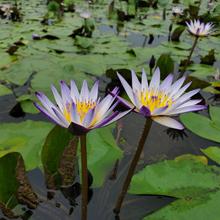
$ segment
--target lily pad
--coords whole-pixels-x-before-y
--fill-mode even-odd
[[[209,158],[219,164],[220,164],[220,147],[215,146],[211,146],[205,149],[201,149],[202,152]]]
[[[0,157],[1,157],[10,152],[20,152],[24,159],[26,168],[28,170],[33,169],[41,165],[40,155],[41,149],[43,145],[44,140],[52,127],[51,123],[44,122],[40,122],[27,120],[23,122],[17,123],[2,123],[0,127],[0,134],[1,132],[0,140]]]
[[[30,208],[36,208],[39,202],[37,196],[32,189],[31,185],[29,183],[27,178],[25,169],[24,162],[20,153],[14,153],[10,153],[0,158],[0,179],[2,183],[0,189],[0,207],[5,216],[12,218],[16,218],[20,214],[13,210],[19,203],[26,204]]]
[[[107,127],[99,129],[94,130],[88,134],[87,145],[88,151],[87,149],[88,157],[88,167],[91,172],[92,172],[93,176],[93,186],[96,187],[101,186],[103,183],[109,170],[112,169],[117,159],[120,159],[122,156],[122,150],[118,147],[114,138],[112,134],[112,129],[115,127],[111,125]]]
[[[177,198],[175,201],[154,213],[144,218],[145,220],[152,219],[158,220],[159,219],[167,220],[174,219],[193,219],[197,220],[202,219],[212,219],[217,220],[220,212],[216,205],[220,202],[220,168],[213,166],[208,166],[196,159],[192,159],[173,160],[169,160],[150,165],[146,167],[135,175],[133,176],[129,192],[133,194],[138,194],[161,195]]]
[[[208,117],[195,113],[190,113],[184,114],[180,116],[180,119],[185,126],[191,131],[196,134],[202,137],[213,141],[220,142],[220,126],[219,119],[218,119],[220,116],[219,107],[214,107],[210,106],[211,119],[208,118]]]
[[[75,137],[65,129],[59,126],[55,126],[50,132],[47,137],[44,144],[41,155],[44,170],[46,178],[47,186],[49,188],[55,189],[61,186],[69,185],[73,184],[74,178],[76,175],[75,171],[76,159],[76,154],[78,139],[78,137]],[[67,180],[68,177],[68,182]]]
[[[122,156],[122,152],[119,147],[118,147],[112,134],[112,126],[107,126],[109,127],[94,130],[88,133],[87,138],[87,147],[88,167],[89,171],[93,174],[93,186],[98,187],[102,185],[109,170],[113,167],[116,160]],[[55,175],[59,174],[60,165],[60,161],[62,160],[64,149],[68,146],[70,141],[75,137],[65,129],[60,127],[55,127],[49,134],[44,145],[42,153],[42,160],[44,167],[48,171],[49,171],[51,175]],[[80,155],[80,147],[78,147],[78,151]],[[53,160],[50,159],[53,158]]]
[[[12,94],[12,91],[6,87],[2,85],[0,85],[0,96],[11,94]]]

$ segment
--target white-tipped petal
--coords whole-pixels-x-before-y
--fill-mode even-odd
[[[62,99],[56,88],[55,89],[54,85],[51,85],[51,89],[54,96],[56,102],[58,106],[61,110],[62,112],[64,108],[63,106]]]
[[[88,85],[86,80],[84,80],[83,83],[81,90],[80,97],[82,102],[83,101],[88,101],[89,99],[89,92]]]
[[[170,87],[172,83],[173,79],[173,74],[169,74],[164,80],[161,84],[160,87],[160,91],[164,91],[165,92],[170,90]]]
[[[159,88],[160,82],[160,69],[157,67],[154,73],[150,82],[150,84],[149,88],[152,89],[157,90]]]
[[[168,115],[176,115],[182,113],[190,112],[194,111],[198,111],[206,109],[206,106],[202,105],[191,105],[193,106],[189,106],[176,109],[169,113],[171,114]]]
[[[135,92],[139,92],[141,88],[141,85],[137,77],[135,72],[132,70],[131,69],[132,77],[132,88]]]
[[[173,98],[174,101],[178,98],[188,89],[192,82],[190,82],[185,85],[180,89],[179,90],[176,94],[174,94],[172,98]]]
[[[135,104],[134,101],[133,92],[131,88],[124,78],[118,73],[117,72],[118,77],[122,84],[122,85],[124,88],[132,103]]]
[[[70,88],[71,92],[70,90],[71,96],[74,102],[77,102],[75,101],[79,99],[79,92],[74,80],[71,80],[71,90]]]
[[[61,90],[61,94],[63,101],[64,104],[68,103],[66,102],[71,103],[72,99],[71,101],[70,92],[70,90],[66,83],[62,80],[63,81],[60,81]]]
[[[177,93],[183,84],[185,80],[185,77],[184,76],[182,77],[178,80],[171,86],[170,97],[171,97]]]
[[[142,76],[141,87],[141,91],[146,91],[148,88],[148,84],[147,75],[144,69],[142,69]]]
[[[203,100],[200,99],[196,99],[188,101],[177,107],[177,109],[180,108],[186,107],[198,104],[199,103]]]
[[[91,90],[90,94],[90,98],[94,101],[96,101],[98,97],[98,93],[99,81],[96,81],[94,85]]]
[[[176,120],[172,118],[164,116],[159,116],[155,117],[152,117],[153,120],[158,123],[165,126],[176,129],[180,130],[184,129],[183,125]]]
[[[65,126],[66,127],[70,126],[69,125],[68,121],[64,118],[63,114],[62,114],[56,109],[52,108],[52,109],[57,117]]]

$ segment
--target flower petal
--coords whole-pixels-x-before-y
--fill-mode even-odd
[[[142,91],[146,91],[148,88],[148,84],[147,75],[144,69],[142,69],[142,74],[141,89]]]
[[[66,127],[70,126],[69,125],[69,124],[68,122],[65,118],[57,109],[53,108],[52,109],[54,112],[56,116],[65,126]]]
[[[119,96],[116,96],[116,98],[121,104],[127,108],[130,108],[128,109],[133,108],[134,108],[134,105],[129,102],[123,98]]]
[[[174,119],[169,117],[163,116],[155,116],[157,117],[152,117],[152,121],[153,120],[162,125],[172,128],[180,130],[184,129],[183,125]]]
[[[150,82],[150,87],[149,85],[150,89],[158,90],[157,89],[159,88],[160,80],[160,69],[157,67],[154,73]]]
[[[88,126],[89,128],[89,126],[92,121],[94,117],[95,108],[91,109],[90,109],[86,115],[82,123],[83,126],[87,128]]]
[[[71,80],[70,93],[73,100],[75,103],[79,98],[79,92],[74,80]]]
[[[50,119],[48,120],[50,120],[56,124],[57,124],[63,127],[66,127],[66,125],[56,117],[52,115],[45,109],[38,104],[34,102],[35,107],[41,112],[48,118]]]
[[[203,105],[192,105],[194,106],[189,106],[181,108],[176,109],[170,112],[169,115],[176,115],[182,113],[190,112],[194,111],[198,111],[206,109],[207,107]]]
[[[195,100],[191,100],[184,103],[177,107],[177,109],[190,106],[195,105],[201,102],[203,100],[201,99],[193,99]]]
[[[179,90],[176,94],[173,94],[175,95],[171,98],[173,98],[173,102],[174,101],[182,95],[188,88],[191,84],[193,82],[190,82],[185,85],[180,89]]]
[[[72,101],[70,95],[70,90],[66,83],[64,83],[66,82],[62,80],[60,81],[61,91],[61,95],[63,100],[63,104],[66,105],[66,103],[70,103]]]
[[[173,84],[170,89],[170,93],[169,96],[171,97],[177,93],[183,84],[186,78],[185,77],[184,75],[183,77],[182,77]]]
[[[91,90],[90,94],[89,95],[91,100],[96,101],[98,97],[98,93],[99,81],[97,80]]]
[[[84,80],[83,83],[81,90],[80,97],[80,101],[88,101],[89,99],[89,92],[88,85],[86,80]]]
[[[173,74],[169,74],[164,80],[161,84],[160,87],[160,91],[165,91],[163,92],[169,91],[171,85],[173,80]]]
[[[48,97],[41,92],[35,92],[35,94],[42,104],[51,115],[55,115],[52,109],[52,108],[56,108],[56,107],[48,98]]]
[[[155,109],[152,113],[152,117],[153,116],[164,114],[163,113],[168,107],[168,105],[165,106],[160,108]]]
[[[75,123],[80,124],[81,122],[80,117],[78,113],[76,108],[76,104],[74,103],[72,103],[71,114],[71,121]]]
[[[125,79],[118,73],[117,72],[118,77],[121,82],[123,87],[124,87],[125,90],[132,103],[134,104],[134,100],[133,93],[132,89]]]
[[[131,70],[132,78],[132,87],[133,91],[138,92],[140,91],[141,87],[141,85],[139,81],[135,72],[133,71],[135,70]]]
[[[62,99],[56,88],[55,89],[54,85],[51,85],[51,89],[54,96],[55,100],[57,104],[61,110],[62,112],[64,108],[62,101]]]
[[[101,123],[96,125],[95,128],[102,127],[106,126],[120,119],[131,112],[133,110],[131,109],[120,113],[117,111],[113,113],[110,117],[104,119]]]

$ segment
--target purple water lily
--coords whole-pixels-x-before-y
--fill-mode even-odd
[[[184,80],[185,82],[185,77],[180,78],[173,84],[173,74],[169,74],[160,85],[160,71],[158,67],[152,77],[151,81],[149,85],[148,84],[147,76],[144,70],[142,72],[142,80],[140,83],[134,71],[132,71],[132,87],[128,84],[124,78],[119,74],[118,75],[119,78],[131,102],[131,103],[122,98],[118,96],[116,97],[129,108],[133,108],[135,107],[134,111],[139,113],[147,117],[151,117],[155,121],[163,125],[180,130],[184,128],[182,124],[177,121],[169,116],[173,116],[182,113],[201,110],[207,108],[203,105],[198,105],[201,101],[200,99],[190,100],[192,96],[199,92],[199,88],[183,94],[190,85],[192,83],[190,82],[183,86]]]
[[[212,33],[213,30],[212,30],[214,26],[211,22],[206,23],[206,24],[202,22],[198,21],[200,20],[196,20],[192,21],[191,19],[190,23],[186,22],[186,23],[188,27],[188,31],[193,35],[198,36],[196,37],[201,37],[206,36]]]
[[[118,120],[130,112],[132,110],[124,111],[126,112],[113,111],[118,103],[116,96],[118,93],[118,88],[116,88],[108,95],[101,100],[98,96],[98,81],[96,81],[90,92],[88,88],[87,81],[84,81],[82,87],[81,92],[79,92],[74,81],[72,79],[70,87],[63,81],[60,82],[61,88],[61,96],[53,85],[51,87],[56,103],[54,105],[47,97],[47,96],[40,92],[36,92],[36,97],[41,101],[42,106],[35,102],[35,106],[51,120],[57,124],[63,127],[67,128],[73,133],[77,135],[81,135],[86,133],[92,129],[102,127],[114,122]]]

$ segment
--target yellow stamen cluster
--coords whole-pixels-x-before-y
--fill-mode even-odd
[[[77,113],[79,114],[81,122],[82,120],[83,122],[84,118],[90,109],[92,109],[96,106],[96,102],[90,101],[81,101],[83,102],[77,101],[76,104]],[[70,123],[71,121],[71,108],[72,108],[71,104],[66,104],[66,106],[63,113],[66,120]]]
[[[71,104],[67,103],[69,104],[66,104],[66,108],[64,108],[64,113],[63,111],[64,116],[69,123],[71,123]]]
[[[81,121],[83,121],[84,117],[85,117],[89,110],[93,109],[96,105],[96,102],[90,100],[88,101],[82,101],[84,102],[77,101],[76,104],[77,111],[80,116]]]
[[[152,113],[155,109],[167,106],[170,107],[172,104],[172,99],[167,96],[168,95],[162,92],[148,91],[144,92],[141,92],[139,96],[139,100],[143,106],[147,106]]]

